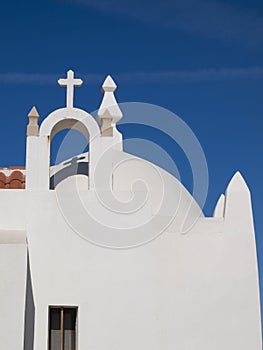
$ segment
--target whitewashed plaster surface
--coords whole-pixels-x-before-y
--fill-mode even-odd
[[[48,350],[48,305],[67,305],[78,306],[78,350],[121,350],[125,349],[164,350],[258,350],[262,348],[259,289],[256,251],[250,193],[240,173],[236,174],[216,207],[214,217],[206,219],[197,204],[178,180],[160,168],[122,151],[121,139],[112,117],[112,136],[102,137],[97,131],[94,118],[70,106],[55,112],[43,122],[38,135],[27,136],[27,190],[0,190],[0,348],[7,350],[23,349],[27,252],[28,248],[34,307],[34,350]],[[73,119],[79,121],[83,132],[83,126],[94,130],[93,146],[85,157],[90,160],[89,170],[92,178],[82,175],[71,176],[60,182],[54,190],[49,190],[49,152],[50,138],[55,127],[59,130],[67,126]],[[139,177],[146,181],[147,187],[142,183],[131,188],[131,181]],[[52,174],[62,169],[61,165],[52,169]]]

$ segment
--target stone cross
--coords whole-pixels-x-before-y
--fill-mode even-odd
[[[80,87],[82,85],[83,81],[80,79],[75,79],[74,76],[74,72],[71,70],[70,69],[67,73],[67,78],[65,79],[60,79],[58,80],[58,84],[61,86],[66,86],[67,88],[67,108],[72,108],[73,106],[74,90],[74,86],[76,86]]]

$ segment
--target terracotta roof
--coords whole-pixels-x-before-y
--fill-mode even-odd
[[[10,167],[8,168],[0,168],[0,189],[25,189],[25,174],[20,170],[25,170],[25,168],[23,167]]]
[[[0,170],[23,170],[27,169],[23,166],[11,166],[7,168],[5,167],[0,167]]]

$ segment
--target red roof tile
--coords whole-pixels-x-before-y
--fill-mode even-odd
[[[0,170],[12,170],[9,176],[5,175],[6,174],[2,171],[0,171],[0,189],[25,189],[25,175],[19,170],[26,169],[23,167],[11,167],[9,168],[0,168]]]

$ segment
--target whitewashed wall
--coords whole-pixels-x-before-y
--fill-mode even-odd
[[[10,350],[23,349],[24,343],[24,316],[25,308],[26,286],[27,251],[26,242],[26,236],[25,232],[17,231],[0,230],[0,348]]]
[[[205,218],[200,208],[180,182],[163,170],[145,161],[122,152],[122,136],[115,127],[123,116],[114,96],[116,85],[109,75],[102,86],[104,94],[97,118],[99,125],[89,113],[73,107],[74,85],[80,86],[83,81],[74,78],[74,71],[68,71],[66,79],[59,80],[59,84],[67,87],[67,106],[53,112],[38,126],[39,114],[34,107],[28,115],[26,165],[26,190],[0,190],[0,350],[48,350],[48,309],[50,305],[79,307],[77,324],[78,350],[135,350],[257,350],[262,349],[259,289],[256,251],[250,193],[241,175],[237,173],[230,183],[225,194],[220,197],[213,218]],[[64,164],[50,170],[50,145],[53,135],[66,128],[73,128],[83,133],[89,143],[89,154],[84,156],[89,165],[89,177],[82,175],[66,177],[53,190],[49,190],[51,176],[64,169]]]
[[[165,216],[171,216],[170,208],[180,203],[176,218],[162,235],[146,244],[130,249],[111,249],[98,246],[83,238],[86,231],[88,237],[103,236],[103,227],[88,217],[84,218],[74,204],[75,188],[74,178],[68,179],[58,185],[56,191],[26,191],[22,194],[12,190],[0,192],[0,229],[26,228],[35,308],[35,327],[34,350],[47,350],[48,340],[48,305],[71,305],[79,307],[78,320],[78,350],[128,349],[171,350],[261,350],[261,328],[258,277],[253,221],[249,191],[240,174],[236,175],[229,186],[223,201],[224,217],[219,210],[215,218],[204,218],[202,214],[190,232],[182,234],[179,229],[186,208],[192,197],[177,180],[162,170],[157,169],[168,188],[167,202],[157,217],[152,228],[158,226]],[[136,175],[139,165],[147,177],[147,163],[116,151],[112,159],[127,159],[115,172],[113,184],[117,196],[131,196],[127,186],[129,179]],[[23,245],[21,257],[10,255],[6,248],[0,245],[1,270],[6,282],[10,271],[21,288],[15,290],[14,299],[19,298],[21,307],[24,296],[25,252]],[[77,183],[80,197],[93,214],[102,215],[103,220],[118,219],[118,215],[101,211],[97,196],[85,188],[87,183],[81,174]],[[158,205],[159,185],[149,169],[150,184],[150,200],[136,217],[138,221],[152,217]],[[15,324],[21,337],[23,326],[22,308]],[[1,289],[0,310],[6,310],[6,289]],[[195,203],[188,214],[194,218],[200,210]],[[16,349],[0,338],[1,348],[8,350]],[[9,332],[8,324],[1,318],[1,329]],[[14,259],[21,270],[13,270],[10,262]],[[125,223],[124,214],[119,214],[119,221]],[[14,204],[18,199],[24,206]],[[16,218],[12,223],[11,212]],[[114,232],[107,228],[109,235]]]

